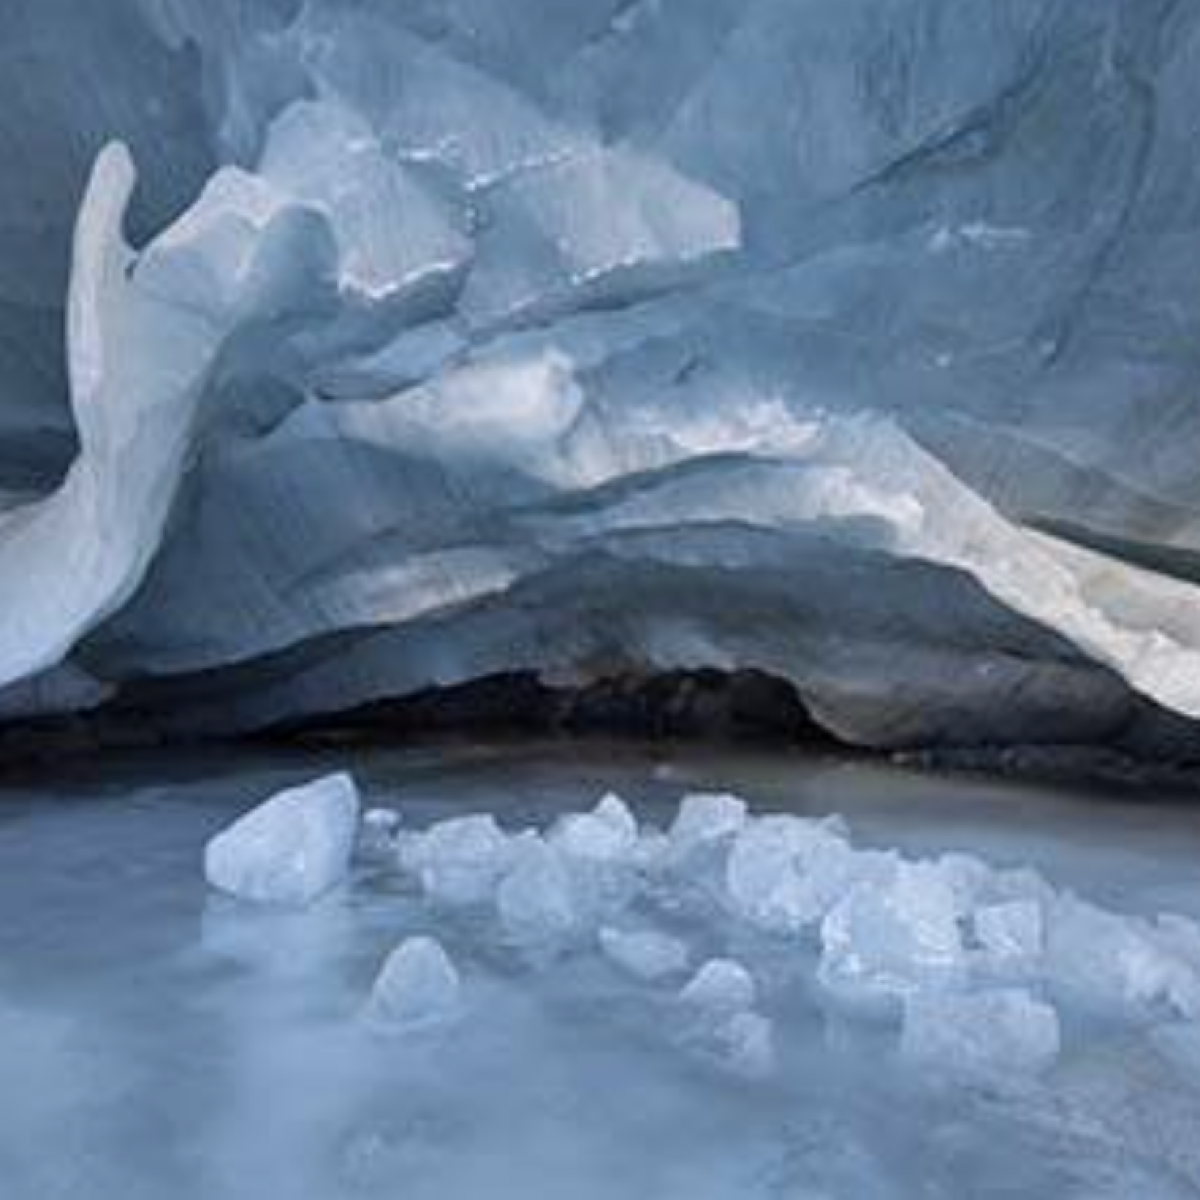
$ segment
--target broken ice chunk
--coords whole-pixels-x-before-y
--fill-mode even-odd
[[[1033,900],[1016,900],[1003,903],[983,906],[977,909],[973,916],[974,932],[981,947],[984,966],[993,973],[1011,976],[1023,975],[1031,971],[1041,957],[1044,940],[1044,925],[1041,906]]]
[[[972,855],[958,852],[940,854],[933,864],[947,884],[954,892],[960,913],[970,912],[982,894],[988,889],[994,873],[987,863]]]
[[[948,1076],[981,1081],[999,1081],[1007,1077],[1037,1075],[1051,1067],[1059,1054],[1060,1034],[1056,1009],[1018,988],[975,993],[923,992],[910,995],[905,1001],[900,1053],[909,1061]]]
[[[739,832],[746,822],[747,808],[744,801],[734,795],[715,793],[697,793],[687,795],[681,800],[677,814],[669,830],[669,836],[674,847],[680,850],[730,837]]]
[[[633,865],[648,876],[653,876],[661,869],[669,854],[670,841],[666,834],[656,828],[647,828],[641,832],[631,857]]]
[[[669,935],[653,930],[628,932],[605,926],[599,931],[598,938],[601,948],[607,957],[628,974],[643,981],[652,982],[680,973],[687,967],[688,951],[683,942]]]
[[[804,850],[804,843],[809,833],[806,824],[794,818],[771,816],[750,823],[738,834],[726,865],[726,884],[732,908],[742,917],[765,928],[787,933],[799,928],[809,919],[797,896],[801,883],[797,860]]]
[[[680,1000],[691,1007],[711,1013],[731,1013],[752,1008],[756,1001],[757,991],[754,979],[742,965],[731,959],[716,958],[706,962],[679,993]]]
[[[613,830],[618,831],[626,842],[631,842],[638,837],[638,823],[631,810],[622,798],[614,793],[606,793],[593,809],[592,815],[608,824]]]
[[[208,884],[241,899],[274,904],[307,904],[337,884],[347,873],[356,837],[360,805],[357,787],[350,776],[339,772],[278,793],[211,839],[206,846],[204,864]]]
[[[579,917],[574,900],[571,881],[561,856],[541,838],[535,836],[520,842],[516,849],[512,869],[500,885],[497,895],[497,910],[502,923],[509,934],[521,941],[537,943],[556,940],[569,935],[578,927]]]
[[[607,795],[591,813],[571,814],[558,823],[550,835],[551,842],[565,854],[581,859],[612,862],[628,859],[637,841],[638,831],[636,822],[625,804],[617,796]]]
[[[725,1069],[750,1078],[760,1078],[768,1074],[774,1063],[773,1031],[770,1021],[753,1011],[758,991],[754,978],[741,964],[731,959],[715,958],[706,962],[679,992],[679,1000],[690,1012],[683,1036],[684,1045]]]
[[[1161,1008],[1187,1014],[1196,997],[1200,979],[1195,968],[1179,950],[1161,937],[1161,930],[1140,918],[1114,914],[1066,893],[1050,906],[1047,916],[1045,963],[1047,975],[1052,984],[1092,1010],[1113,1011],[1125,1016],[1144,1017]]]
[[[669,830],[662,865],[678,876],[692,876],[696,882],[703,882],[715,892],[720,892],[725,854],[732,840],[747,822],[747,810],[744,801],[735,796],[724,794],[697,793],[685,796],[680,803],[677,814]]]
[[[953,986],[965,970],[965,951],[959,924],[959,898],[952,883],[935,863],[901,863],[890,882],[859,884],[826,915],[821,927],[822,955],[819,971],[821,982],[834,993],[855,1001],[901,996],[918,988]]]
[[[419,936],[406,939],[387,958],[374,984],[367,1008],[367,1019],[376,1026],[398,1031],[415,1031],[446,1023],[460,1014],[461,986],[459,974],[439,942],[429,937]]]
[[[564,858],[564,865],[570,877],[579,909],[593,921],[620,911],[630,901],[635,885],[635,852],[638,842],[637,824],[626,806],[616,796],[608,796],[590,813],[568,815],[557,824],[549,835],[549,844]]]
[[[438,822],[404,850],[404,865],[417,874],[426,893],[430,898],[448,905],[463,906],[487,903],[493,898],[498,883],[511,862],[511,842],[491,815],[471,815]]]
[[[770,816],[748,823],[738,835],[726,865],[726,885],[731,909],[744,919],[770,932],[794,934],[820,920],[835,902],[865,876],[879,876],[880,857],[872,852],[855,853],[837,827],[825,821],[809,821],[787,816]],[[893,864],[887,860],[887,873]]]
[[[650,834],[639,839],[636,858],[660,904],[666,909],[681,912],[699,905],[707,911],[723,904],[725,862],[732,840],[747,821],[746,804],[736,796],[712,793],[699,793],[685,796],[666,835]]]

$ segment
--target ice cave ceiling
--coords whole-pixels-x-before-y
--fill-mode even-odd
[[[859,744],[1165,737],[1200,716],[1200,5],[1184,0],[131,0],[0,0],[0,711],[7,718],[153,699],[158,721],[186,731],[235,732],[519,668],[568,681],[642,669],[755,667],[792,681],[825,727]]]

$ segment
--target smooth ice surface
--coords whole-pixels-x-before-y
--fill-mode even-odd
[[[269,904],[308,904],[345,878],[357,836],[360,808],[358,791],[351,776],[339,772],[280,792],[237,820],[207,843],[204,853],[204,875],[211,886],[240,899]]]
[[[1200,1193],[1198,1019],[1189,985],[1200,977],[1200,820],[1188,805],[913,774],[859,763],[562,743],[286,758],[229,754],[114,760],[54,778],[6,779],[0,791],[0,1150],[4,1200],[74,1196],[193,1200],[521,1197],[608,1200],[615,1194],[670,1200],[963,1200],[1192,1200]],[[207,841],[268,795],[341,769],[354,774],[367,812],[390,810],[391,854],[356,855],[345,883],[308,908],[237,903],[205,888],[195,869]],[[821,921],[769,923],[733,900],[729,862],[756,828],[783,831],[796,821],[791,874],[803,881],[821,862],[816,844],[872,871],[917,871],[908,890],[888,891],[888,958],[864,909],[847,929],[867,961],[904,985],[885,1007],[853,1004],[823,982]],[[570,815],[592,817],[606,792],[622,797],[637,825],[631,884],[605,894],[604,916],[584,902],[596,878],[572,871],[558,841]],[[730,793],[748,802],[739,830],[714,839],[684,871],[663,848],[685,794]],[[678,992],[711,959],[738,962],[755,980],[736,1007],[684,1003]],[[654,978],[618,966],[611,951],[649,933],[687,947],[688,969]],[[450,902],[415,850],[432,830],[450,829],[432,842],[476,884],[471,903]],[[912,928],[940,930],[945,907],[957,911],[963,958],[954,973],[927,969],[931,942]],[[861,872],[843,869],[822,877],[833,907],[863,884]],[[625,810],[607,801],[598,813],[629,833]]]

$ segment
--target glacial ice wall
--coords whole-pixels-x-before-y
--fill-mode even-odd
[[[97,705],[147,707],[169,728],[218,732],[251,729],[518,668],[573,682],[630,670],[750,666],[790,680],[821,724],[860,744],[1138,739],[1200,716],[1200,9],[1168,0],[444,0],[111,0],[6,0],[0,21],[0,714],[8,718]]]

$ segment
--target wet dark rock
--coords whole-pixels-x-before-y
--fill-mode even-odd
[[[631,673],[606,677],[580,687],[548,685],[530,671],[491,676],[455,687],[427,689],[414,695],[369,705],[331,718],[273,728],[269,736],[340,741],[400,739],[417,734],[474,731],[575,735],[597,733],[635,738],[708,737],[726,740],[753,738],[792,742],[835,742],[810,717],[794,687],[753,670],[728,673],[707,669],[658,673]]]

